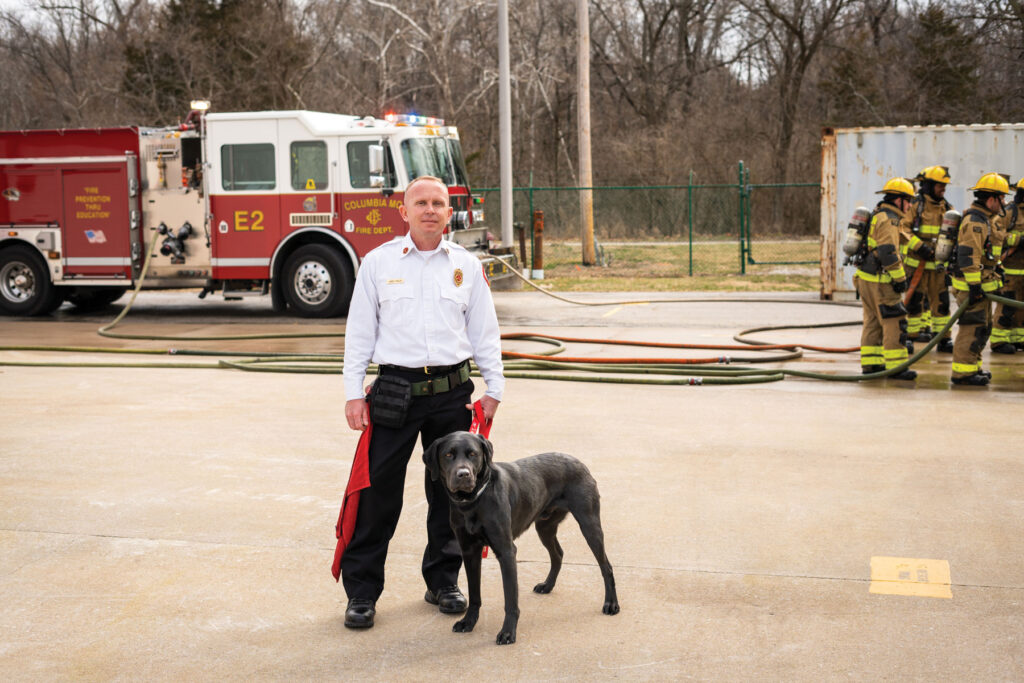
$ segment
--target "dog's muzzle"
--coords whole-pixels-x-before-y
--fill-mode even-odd
[[[471,468],[467,466],[460,466],[451,472],[448,489],[454,492],[472,492],[476,485],[476,478]]]

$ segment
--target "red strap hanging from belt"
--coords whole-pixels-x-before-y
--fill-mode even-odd
[[[361,434],[355,453],[348,482],[336,525],[336,533],[337,543],[332,568],[332,573],[337,582],[340,578],[341,568],[341,560],[345,549],[353,537],[355,528],[360,496],[360,491],[370,486],[369,469],[369,448],[372,430],[372,422]]]

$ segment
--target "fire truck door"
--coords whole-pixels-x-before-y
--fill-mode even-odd
[[[373,187],[371,178],[369,152],[370,146],[380,144],[380,137],[363,140],[342,139],[340,155],[347,162],[341,173],[340,185],[342,189],[341,208],[342,233],[360,255],[385,242],[405,234],[406,226],[399,212],[403,196],[393,190],[397,182],[394,161],[389,147],[385,148],[384,188]]]
[[[289,233],[306,227],[315,226],[331,227],[336,226],[335,213],[336,209],[332,200],[333,185],[337,183],[336,173],[332,174],[330,170],[327,143],[322,140],[296,140],[289,143],[289,184],[280,195],[280,204],[282,232]]]
[[[65,277],[118,278],[131,279],[129,199],[128,176],[126,164],[100,165],[62,170],[64,220],[62,224],[62,237]]]

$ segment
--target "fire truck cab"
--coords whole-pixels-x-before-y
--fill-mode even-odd
[[[478,253],[490,277],[508,275],[514,256],[507,247],[501,260],[493,258],[489,236],[469,189],[457,130],[439,120],[416,116],[360,117],[308,111],[213,113],[194,107],[183,125],[171,128],[117,128],[0,132],[0,314],[34,315],[52,312],[66,300],[85,308],[107,305],[140,280],[148,257],[142,288],[200,288],[200,299],[212,293],[229,298],[269,294],[275,308],[314,318],[345,314],[361,258],[374,247],[404,234],[407,228],[399,213],[405,186],[416,177],[433,174],[448,184],[454,212],[448,236]]]

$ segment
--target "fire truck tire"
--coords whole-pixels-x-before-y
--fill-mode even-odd
[[[27,316],[45,315],[51,313],[63,303],[63,292],[51,282],[49,272],[42,258],[31,248],[26,246],[16,245],[0,251],[0,315]]]
[[[64,298],[81,311],[93,311],[102,309],[119,299],[127,292],[127,288],[121,287],[79,287],[74,289]]]
[[[334,317],[346,315],[355,280],[352,270],[337,250],[323,244],[307,244],[297,249],[287,260],[282,271],[282,281],[285,297],[290,307],[301,317],[320,318]]]

